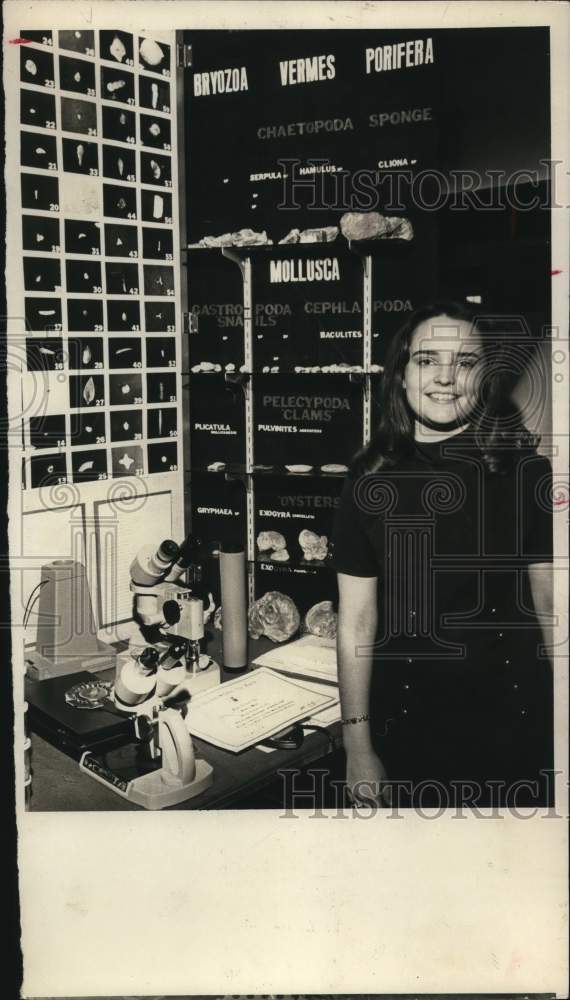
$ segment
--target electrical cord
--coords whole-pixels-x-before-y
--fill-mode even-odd
[[[35,593],[40,591],[42,587],[50,581],[44,580],[39,582],[34,588],[28,598],[23,618],[23,627],[26,628],[34,606],[39,598],[39,592],[32,602]]]

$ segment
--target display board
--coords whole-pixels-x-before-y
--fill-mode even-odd
[[[284,566],[268,561],[255,564],[255,573],[253,577],[253,596],[256,600],[270,591],[277,591],[291,597],[303,617],[311,607],[323,601],[335,602],[337,593],[335,574],[330,567],[316,568]]]
[[[191,150],[188,171],[190,241],[245,227],[265,230],[276,244],[292,229],[334,225],[346,209],[363,210],[400,202],[400,214],[408,214],[412,199],[411,183],[393,191],[389,176],[379,192],[379,205],[372,204],[375,195],[367,171],[384,177],[396,168],[406,167],[411,178],[421,170],[436,167],[440,78],[439,47],[442,32],[416,31],[329,31],[185,32],[185,39],[193,48],[185,95]]]
[[[212,541],[221,539],[240,544],[245,548],[247,537],[246,512],[246,487],[243,478],[228,479],[225,473],[216,475],[193,472],[190,485],[193,529],[201,539]]]
[[[254,451],[255,467],[268,467],[276,471],[309,472],[315,469],[327,472],[330,465],[342,465],[346,469],[363,436],[363,379],[354,382],[350,375],[260,375],[254,381]],[[330,471],[342,472],[343,468]]]
[[[266,253],[258,253],[252,258],[253,336],[253,371],[258,372],[297,372],[308,368],[328,372],[341,369],[364,370],[363,295],[363,261],[346,246],[336,241],[327,246],[308,244],[269,248]]]
[[[206,251],[200,250],[187,256],[189,315],[189,346],[192,372],[219,370],[234,372],[243,368],[245,362],[244,347],[244,320],[243,281],[239,270],[233,262],[223,257],[218,250]]]
[[[21,45],[6,54],[14,60],[14,80],[20,83],[6,98],[21,126],[19,138],[6,149],[9,167],[19,179],[20,205],[12,204],[13,219],[9,228],[9,251],[13,258],[9,286],[10,316],[22,317],[20,329],[10,331],[12,359],[19,358],[21,374],[24,510],[58,508],[64,498],[86,505],[86,522],[97,532],[94,506],[109,495],[146,496],[154,479],[169,499],[166,532],[183,533],[181,453],[177,444],[181,426],[180,252],[176,131],[176,48],[174,31],[150,37],[118,30],[79,30],[28,32]],[[96,609],[108,608],[109,598],[99,590],[104,573],[86,544],[89,579]],[[103,623],[113,622],[106,610]]]
[[[213,374],[189,376],[189,390],[191,422],[190,427],[190,447],[191,465],[193,469],[216,471],[223,469],[238,471],[246,471],[246,424],[244,391],[240,383],[228,382],[225,375]]]
[[[244,503],[237,520],[244,518],[253,597],[276,585],[302,604],[335,597],[329,545],[335,506],[351,458],[371,433],[371,373],[381,371],[389,339],[408,311],[434,295],[437,236],[435,214],[418,211],[413,188],[421,172],[437,167],[440,91],[437,38],[430,32],[219,32],[186,32],[185,104],[189,327],[191,492],[194,484],[201,499],[210,490],[213,510],[234,510],[235,485],[223,472],[245,471]],[[371,211],[406,220],[414,237],[406,246],[351,243],[337,229],[346,211]],[[207,505],[192,503],[195,530],[222,539],[233,518],[197,513]],[[231,249],[207,249],[210,238],[250,229],[257,246],[246,232]],[[229,392],[222,373],[241,371],[249,376],[241,396]],[[212,469],[209,480],[196,480],[195,469]],[[318,545],[306,556],[299,537]],[[408,175],[406,184],[395,183],[396,173]],[[266,548],[271,537],[281,548]]]
[[[320,476],[275,476],[257,475],[254,480],[255,494],[254,526],[256,545],[256,560],[263,563],[271,562],[284,566],[301,566],[312,569],[330,565],[332,550],[332,532],[334,515],[338,505],[343,482],[341,476],[326,475]]]

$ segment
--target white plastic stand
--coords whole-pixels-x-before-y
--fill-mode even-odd
[[[128,781],[121,779],[103,765],[88,751],[80,760],[80,768],[121,796],[149,810],[157,810],[183,802],[200,794],[213,784],[213,768],[204,759],[195,760],[192,741],[181,715],[174,709],[165,709],[159,715],[159,740],[162,756],[162,768]]]

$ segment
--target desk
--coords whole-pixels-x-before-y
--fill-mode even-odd
[[[296,750],[274,750],[269,753],[255,747],[236,755],[197,739],[193,741],[197,755],[205,758],[214,767],[214,782],[211,787],[195,798],[170,808],[181,809],[206,809],[282,807],[280,796],[274,794],[268,804],[255,797],[279,780],[277,772],[282,769],[304,769],[314,764],[326,768],[328,763],[315,764],[342,746],[341,725],[337,723],[330,727],[327,734],[319,732],[307,733],[301,747]],[[111,811],[136,810],[141,808],[111,791],[79,770],[77,762],[32,732],[32,794],[31,811]],[[266,640],[250,642],[250,660],[255,659],[274,645]],[[219,640],[216,636],[208,646],[208,651],[215,659],[220,655]],[[222,670],[222,682],[233,679],[237,673]]]

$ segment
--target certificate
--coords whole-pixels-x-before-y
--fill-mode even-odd
[[[320,691],[299,681],[279,675],[266,668],[262,667],[254,671],[203,693],[191,701],[186,719],[188,730],[192,735],[232,752],[239,752],[332,705],[338,701],[338,694],[330,689]]]

